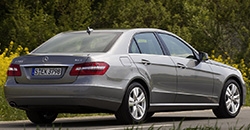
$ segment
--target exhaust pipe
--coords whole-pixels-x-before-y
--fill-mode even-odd
[[[11,101],[10,100],[9,105],[12,107],[17,107],[17,104],[15,102]]]

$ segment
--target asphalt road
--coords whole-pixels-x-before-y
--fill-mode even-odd
[[[241,129],[243,130],[247,128],[250,129],[250,107],[242,107],[240,114],[236,118],[230,119],[217,119],[213,114],[211,110],[199,111],[172,112],[156,113],[151,119],[144,123],[139,125],[122,125],[117,122],[114,116],[87,117],[67,118],[61,118],[56,120],[53,125],[42,126],[38,126],[33,124],[28,120],[18,121],[6,121],[0,122],[0,130],[119,130],[130,129],[137,130],[154,128],[154,130],[168,130],[174,128],[176,129],[181,123],[181,129],[190,128],[202,127],[213,128],[219,128],[222,130],[237,130]]]

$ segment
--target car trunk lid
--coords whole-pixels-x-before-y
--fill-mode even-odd
[[[20,68],[21,76],[15,76],[15,79],[17,83],[28,84],[33,84],[37,83],[42,84],[51,84],[56,83],[54,84],[63,83],[70,83],[74,82],[77,78],[77,75],[73,76],[69,74],[73,66],[76,64],[85,63],[88,58],[88,56],[76,56],[72,55],[68,56],[64,55],[26,55],[28,56],[24,56],[14,59],[12,63],[12,64],[16,64],[20,66]]]

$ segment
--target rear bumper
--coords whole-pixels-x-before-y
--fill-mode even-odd
[[[90,85],[77,84],[71,85],[73,84],[66,84],[44,85],[32,85],[22,84],[10,85],[9,86],[7,82],[4,89],[5,93],[6,100],[11,104],[11,106],[26,110],[36,109],[37,110],[42,110],[47,109],[51,111],[66,112],[74,113],[77,112],[87,112],[96,111],[101,112],[110,111],[112,112],[117,111],[122,101],[123,95],[123,89],[118,87],[110,86],[94,85],[88,84]]]

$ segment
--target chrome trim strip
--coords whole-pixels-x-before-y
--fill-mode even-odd
[[[122,90],[122,87],[114,86],[109,86],[105,85],[107,86],[96,84],[83,84],[85,85],[81,84],[79,85],[81,86],[85,86],[89,87],[89,86],[93,87],[104,88],[113,89]]]
[[[42,67],[43,66],[45,67],[50,66],[54,66],[52,67],[56,66],[61,67],[67,67],[75,65],[73,64],[28,64],[24,65],[19,65],[22,67],[32,67],[41,66]]]
[[[153,89],[152,92],[155,93],[161,93],[172,94],[176,94],[176,92],[166,91],[158,89]]]
[[[175,94],[180,95],[184,95],[193,96],[206,97],[215,98],[219,98],[217,96],[211,95],[205,95],[192,93],[178,92]]]
[[[151,103],[150,106],[219,106],[219,104],[217,103]]]
[[[158,89],[153,89],[152,92],[157,93],[173,94],[180,95],[196,96],[201,97],[206,97],[215,98],[219,98],[217,96],[211,95],[206,95],[198,94],[190,93],[180,92],[176,92],[166,91]]]

